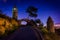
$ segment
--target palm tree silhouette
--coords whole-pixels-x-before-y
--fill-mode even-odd
[[[29,6],[26,11],[29,15],[28,17],[29,19],[29,16],[32,17],[36,18],[37,16],[37,11],[38,9],[33,6]]]

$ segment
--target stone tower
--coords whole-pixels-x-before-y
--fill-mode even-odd
[[[13,14],[12,18],[16,20],[17,20],[18,15],[18,11],[16,6],[14,6],[13,9]]]
[[[51,17],[49,15],[47,22],[47,30],[50,32],[54,33],[55,32],[54,23]]]

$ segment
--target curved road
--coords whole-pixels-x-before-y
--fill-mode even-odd
[[[22,26],[17,30],[16,30],[13,34],[8,37],[9,38],[4,40],[43,40],[43,38],[41,34],[41,30],[40,32],[37,28],[35,28],[28,26],[24,27],[26,26]]]

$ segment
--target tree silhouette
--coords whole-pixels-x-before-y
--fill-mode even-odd
[[[37,18],[36,23],[40,23],[41,25],[41,21],[42,20],[38,19]]]
[[[43,27],[43,24],[40,19],[35,20],[36,22],[37,24],[38,22],[39,27]]]
[[[29,6],[26,11],[29,15],[31,17],[35,17],[36,19],[37,15],[37,8],[36,8],[33,6]]]
[[[54,23],[51,17],[49,15],[47,22],[47,30],[50,32],[55,32],[54,29]]]

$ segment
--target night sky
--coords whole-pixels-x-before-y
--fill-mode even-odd
[[[18,19],[25,18],[27,18],[28,14],[27,16],[26,9],[30,6],[36,6],[34,7],[38,8],[38,13],[37,11],[38,17],[36,18],[39,18],[45,25],[47,20],[47,19],[50,15],[54,21],[54,23],[60,23],[60,0],[0,0],[0,10],[4,11],[3,12],[3,14],[5,14],[11,17],[12,17],[12,10],[14,5],[16,4],[16,5],[18,9]]]

